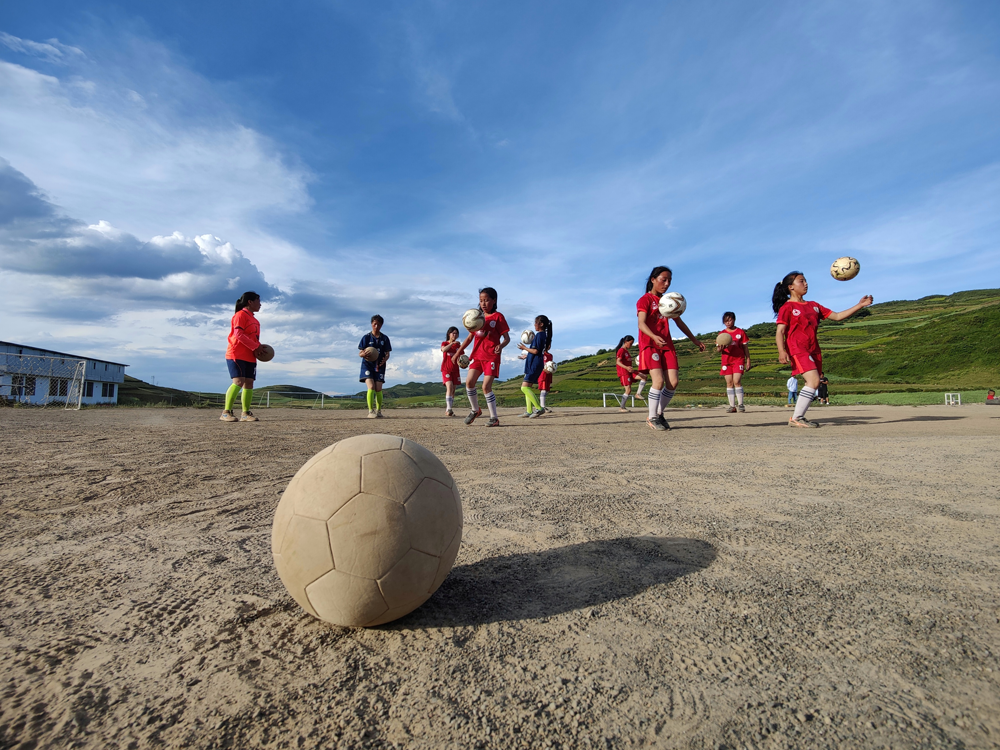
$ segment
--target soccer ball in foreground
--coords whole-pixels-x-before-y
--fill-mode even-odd
[[[272,528],[272,553],[279,576],[291,596],[309,613],[332,624],[348,627],[372,626],[390,622],[416,609],[435,592],[451,570],[461,544],[463,517],[458,489],[445,465],[425,447],[401,437],[375,434],[351,437],[329,446],[304,464],[289,483],[277,507]]]
[[[470,363],[470,359],[468,355],[462,353],[458,358],[458,364],[461,369],[467,369]]]
[[[363,349],[363,357],[366,361],[370,362],[374,362],[378,357],[379,352],[377,348],[370,346]]]
[[[534,331],[525,328],[520,337],[521,344],[529,348],[534,339]]]
[[[830,272],[832,277],[837,280],[842,281],[850,280],[856,277],[860,270],[860,263],[853,257],[846,256],[836,259],[831,266]]]
[[[725,332],[721,332],[717,337],[715,343],[716,347],[721,349],[729,346],[732,342],[732,336]]]
[[[477,308],[473,308],[465,312],[462,319],[463,325],[469,332],[474,332],[482,329],[485,324],[485,318],[481,309]]]
[[[686,300],[680,293],[674,292],[666,292],[661,297],[658,306],[659,312],[661,316],[669,318],[674,318],[678,317],[684,313],[686,309]]]
[[[271,361],[275,355],[274,349],[269,345],[261,344],[255,353],[255,357],[259,360],[265,362]]]
[[[550,360],[544,364],[543,369],[550,374],[555,372],[557,368],[556,362]]]

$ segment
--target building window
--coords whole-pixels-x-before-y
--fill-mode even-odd
[[[94,381],[88,381],[85,383],[84,396],[88,398],[93,397],[94,387]]]
[[[67,396],[68,392],[68,380],[59,378],[49,378],[49,389],[48,396]]]
[[[102,383],[102,397],[107,398],[114,398],[115,394],[115,383]]]
[[[19,397],[34,396],[36,392],[36,379],[34,376],[20,375],[11,375],[11,394]]]

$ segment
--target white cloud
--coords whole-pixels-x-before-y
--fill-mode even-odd
[[[78,57],[85,57],[83,51],[78,48],[62,44],[56,39],[50,39],[43,43],[22,39],[4,32],[0,32],[0,43],[16,52],[40,58],[51,63],[60,63],[67,62],[67,58]]]

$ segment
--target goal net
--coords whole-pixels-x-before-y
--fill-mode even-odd
[[[83,396],[86,361],[67,357],[32,355],[23,355],[4,353],[0,355],[0,401],[37,406],[62,406],[67,409],[79,409]]]

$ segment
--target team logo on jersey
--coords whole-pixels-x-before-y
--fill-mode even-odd
[[[496,321],[490,321],[490,326],[491,328],[495,328],[496,326]]]
[[[813,308],[814,310],[817,314],[820,312],[819,307],[814,306]]]
[[[793,308],[792,313],[794,316],[798,316],[801,314],[799,310],[798,309],[794,309]]]
[[[366,370],[365,373],[366,376],[370,376],[370,374],[371,374],[369,370]]]
[[[653,353],[652,357],[653,361],[659,361],[660,357],[658,353]]]
[[[724,366],[723,364],[722,369],[724,372],[727,368],[727,366],[725,365]]]

